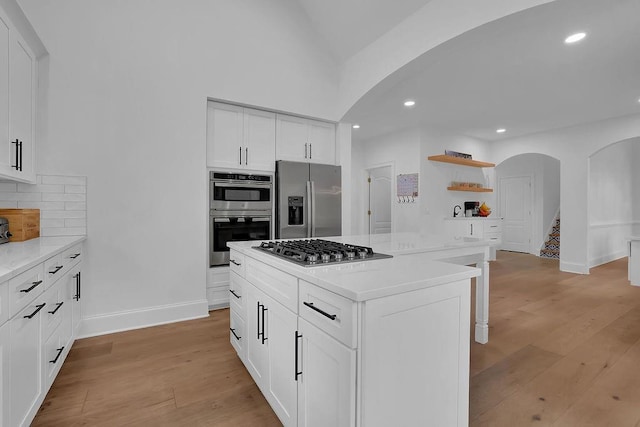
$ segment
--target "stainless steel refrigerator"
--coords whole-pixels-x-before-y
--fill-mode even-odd
[[[285,161],[276,161],[276,238],[282,239],[289,238],[303,238],[321,237],[341,235],[341,167],[337,166]]]

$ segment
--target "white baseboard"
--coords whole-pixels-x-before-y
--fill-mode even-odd
[[[605,264],[609,262],[614,261],[618,259],[623,258],[628,256],[628,252],[625,250],[615,252],[607,255],[595,258],[590,260],[590,268],[596,267],[600,265]]]
[[[82,319],[77,339],[130,330],[154,326],[181,321],[207,317],[208,315],[208,304],[206,299],[184,303],[167,305],[161,306],[149,307],[137,310],[131,310],[94,316],[86,317]]]
[[[586,265],[582,264],[566,262],[564,261],[560,261],[560,270],[564,272],[567,272],[579,274],[589,274],[589,269]]]

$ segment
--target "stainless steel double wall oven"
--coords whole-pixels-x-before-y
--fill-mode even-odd
[[[273,201],[272,177],[268,175],[256,175],[216,172],[211,171],[210,176],[210,267],[229,265],[229,249],[226,242],[232,241],[253,240],[267,240],[271,239]]]

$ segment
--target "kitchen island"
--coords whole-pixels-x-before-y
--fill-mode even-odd
[[[481,276],[482,270],[455,264],[486,263],[489,244],[476,239],[445,242],[425,239],[411,234],[334,237],[324,239],[373,247],[374,251],[395,255],[391,258],[323,266],[303,267],[253,248],[260,242],[230,242],[231,280],[231,343],[276,414],[285,426],[353,426],[428,425],[467,426],[468,422],[470,307],[470,278]]]

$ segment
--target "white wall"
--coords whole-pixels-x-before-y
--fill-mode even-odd
[[[485,185],[493,185],[495,179],[492,168],[474,168],[430,161],[426,160],[429,155],[444,154],[445,149],[463,152],[472,154],[474,159],[488,161],[488,143],[478,140],[431,129],[417,128],[378,137],[364,142],[353,143],[352,166],[353,188],[363,188],[353,198],[354,223],[358,233],[367,233],[366,216],[356,212],[366,212],[368,199],[362,183],[366,178],[365,169],[387,163],[394,164],[394,185],[393,192],[395,196],[395,178],[400,174],[419,173],[419,196],[414,204],[393,203],[393,228],[395,232],[414,231],[429,235],[442,235],[444,231],[444,218],[452,216],[453,209],[456,204],[464,206],[464,202],[473,200],[484,201],[491,206],[495,206],[495,193],[477,193],[448,191],[451,181],[479,182]]]
[[[589,265],[593,267],[619,258],[627,255],[627,243],[625,239],[634,233],[634,229],[640,224],[640,216],[638,194],[640,175],[637,164],[640,159],[640,138],[635,138],[607,147],[591,156],[589,166]]]
[[[210,1],[130,0],[21,0],[23,9],[49,51],[48,114],[45,118],[46,138],[38,142],[39,173],[85,175],[92,186],[87,205],[89,218],[87,248],[86,335],[206,315],[205,285],[207,220],[206,131],[206,99],[212,97],[322,118],[333,118],[337,87],[337,67],[308,30],[308,23],[293,1],[281,0]]]
[[[561,270],[586,274],[589,270],[589,232],[588,213],[591,208],[588,203],[588,170],[589,156],[603,148],[616,142],[640,136],[640,115],[633,115],[515,138],[492,143],[491,150],[494,162],[499,163],[515,155],[534,152],[551,156],[561,161],[561,241],[560,266]]]
[[[505,160],[495,167],[496,180],[498,184],[501,178],[509,177],[532,176],[532,213],[531,217],[532,229],[531,253],[538,255],[541,247],[546,239],[550,227],[560,204],[560,162],[556,159],[538,154],[522,154]],[[496,185],[496,209],[500,205],[499,189]]]
[[[396,196],[396,187],[397,175],[402,174],[420,173],[420,132],[415,129],[384,136],[364,142],[353,142],[352,166],[353,188],[355,192],[352,203],[353,213],[354,234],[368,234],[368,220],[366,214],[368,207],[367,175],[365,170],[378,166],[390,164],[392,168],[392,194]],[[422,189],[420,186],[418,199],[413,203],[397,203],[394,198],[392,205],[392,231],[397,232],[420,231],[419,216],[421,202],[423,204]]]

